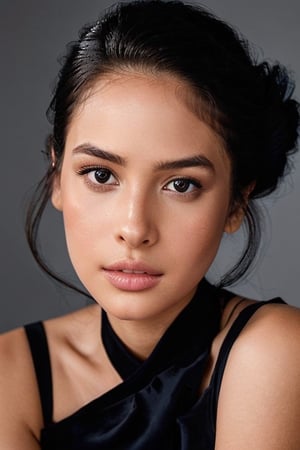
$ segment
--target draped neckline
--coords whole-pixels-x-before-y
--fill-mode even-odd
[[[222,309],[234,294],[212,286],[204,279],[199,285],[193,298],[177,317],[166,331],[148,358],[142,362],[133,356],[114,331],[105,312],[102,313],[102,337],[104,346],[111,363],[123,378],[123,382],[101,395],[61,421],[48,424],[42,429],[40,442],[42,450],[63,450],[67,448],[71,450],[98,450],[124,449],[137,450],[213,450],[215,443],[216,420],[218,396],[225,364],[231,348],[240,332],[256,310],[266,302],[250,305],[236,319],[222,345],[209,386],[200,394],[199,389],[207,363],[213,339],[219,331]]]
[[[113,366],[123,380],[127,380],[142,370],[146,369],[152,373],[156,373],[180,360],[193,357],[193,354],[198,354],[209,347],[214,337],[219,330],[221,313],[220,300],[220,290],[208,283],[204,278],[199,284],[193,297],[184,309],[179,314],[167,329],[156,345],[149,357],[145,360],[141,360],[132,354],[116,333],[110,323],[106,312],[102,309],[102,320],[101,335],[103,344],[106,352]]]
[[[145,392],[147,388],[159,374],[174,373],[174,378],[179,380],[180,376],[186,372],[193,380],[190,386],[196,399],[202,376],[213,339],[220,329],[221,307],[223,299],[227,297],[232,297],[232,293],[214,287],[204,278],[199,284],[193,298],[175,319],[163,335],[148,358],[142,361],[137,358],[132,354],[114,331],[108,319],[106,312],[102,309],[101,318],[101,338],[106,352],[111,363],[121,377],[123,381],[111,389],[88,403],[70,415],[57,422],[51,423],[47,428],[42,430],[42,435],[54,432],[54,428],[58,432],[68,433],[69,426],[73,427],[85,418],[89,417],[92,422],[92,417],[97,417],[102,411],[107,413],[118,405],[127,404],[137,392]],[[195,363],[198,368],[193,370]]]

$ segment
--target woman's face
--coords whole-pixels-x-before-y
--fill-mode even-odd
[[[214,258],[224,231],[233,231],[239,224],[236,218],[227,216],[230,206],[230,161],[222,146],[221,139],[187,107],[179,92],[180,80],[165,76],[156,78],[135,74],[115,76],[97,82],[89,96],[77,108],[68,129],[62,167],[54,186],[52,198],[54,206],[63,212],[66,237],[71,260],[80,279],[94,298],[110,314],[119,319],[142,320],[177,314],[191,298],[199,282],[206,273]]]

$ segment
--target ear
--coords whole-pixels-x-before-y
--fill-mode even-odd
[[[52,204],[57,210],[62,211],[62,199],[61,192],[60,175],[60,171],[57,170],[56,165],[56,157],[53,149],[51,149],[51,162],[52,168],[54,172],[53,175],[53,183],[52,187],[51,200]]]
[[[52,190],[51,196],[51,200],[52,204],[57,210],[62,211],[62,198],[61,193],[60,178],[60,174],[58,173],[59,174],[54,174]]]
[[[245,189],[242,196],[242,201],[238,204],[231,208],[231,212],[227,218],[224,229],[224,232],[229,233],[233,233],[237,231],[240,227],[244,219],[247,206],[249,201],[249,197],[255,186],[255,182],[251,182]]]
[[[224,231],[225,232],[229,234],[236,232],[240,227],[243,221],[245,214],[245,210],[243,205],[240,205],[235,208],[233,212],[231,212],[227,219],[225,224]]]

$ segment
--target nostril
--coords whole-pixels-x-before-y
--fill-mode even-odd
[[[126,224],[126,226],[118,226],[114,235],[119,244],[126,245],[131,248],[135,248],[139,246],[147,247],[153,245],[157,241],[158,235],[156,228],[147,224]]]

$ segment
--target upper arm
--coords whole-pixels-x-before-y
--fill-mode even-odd
[[[218,404],[216,435],[216,450],[300,450],[300,310],[280,305],[264,307],[257,315],[257,318],[250,323],[237,341],[231,351],[224,374]]]
[[[0,446],[1,450],[36,450],[40,448],[38,441],[38,435],[41,424],[41,416],[37,388],[29,349],[25,336],[24,330],[20,329],[0,336]]]

